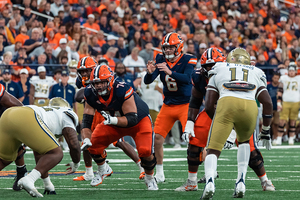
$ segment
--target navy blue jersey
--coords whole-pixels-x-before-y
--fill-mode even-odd
[[[78,89],[82,88],[83,87],[84,87],[82,83],[82,79],[78,76],[77,75],[76,82],[75,83]]]
[[[192,81],[194,88],[198,91],[199,91],[204,97],[206,93],[206,89],[208,81],[208,80],[205,76],[202,70],[200,69],[196,69],[192,74]]]
[[[137,109],[138,121],[142,120],[144,117],[148,116],[149,112],[149,109],[146,103],[134,92],[133,88],[126,84],[127,83],[115,81],[113,85],[113,90],[112,88],[110,95],[106,98],[108,99],[103,99],[102,97],[97,94],[94,93],[96,92],[92,89],[91,85],[88,85],[85,89],[84,93],[85,99],[88,104],[99,112],[103,111],[107,111],[109,112],[111,116],[115,116],[117,117],[124,116],[124,114],[122,110],[122,107],[123,103],[133,95],[136,105]]]
[[[156,56],[156,64],[166,62],[168,67],[173,72],[170,76],[165,73],[161,71],[157,68],[151,75],[147,73],[144,79],[145,84],[149,84],[153,82],[158,75],[160,75],[160,78],[164,86],[163,91],[164,97],[165,95],[164,103],[168,105],[178,105],[188,103],[191,95],[192,84],[191,81],[191,75],[197,62],[197,60],[195,56],[188,54],[182,54],[180,58],[179,58],[173,63],[169,62],[161,53]]]
[[[273,106],[273,110],[277,111],[277,94],[278,86],[276,86],[276,87],[271,84],[273,83],[271,83],[267,85],[267,89],[272,100]]]

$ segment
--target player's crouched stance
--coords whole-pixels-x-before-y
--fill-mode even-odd
[[[132,137],[136,144],[138,153],[141,160],[141,164],[145,171],[145,182],[149,190],[158,190],[156,182],[153,176],[154,168],[156,164],[156,159],[153,153],[153,146],[154,134],[152,130],[152,124],[149,115],[149,109],[145,102],[142,101],[139,96],[135,93],[131,87],[126,84],[114,80],[113,71],[106,65],[99,65],[93,69],[90,79],[91,84],[85,88],[84,95],[86,100],[84,109],[82,134],[86,137],[91,135],[91,142],[92,146],[88,149],[92,157],[99,167],[96,175],[91,182],[91,186],[96,186],[102,183],[103,179],[113,173],[112,170],[105,161],[107,155],[105,149],[113,142],[124,136],[128,135]],[[102,123],[98,124],[92,134],[91,127],[95,111],[96,110],[101,113],[105,119]]]
[[[60,98],[53,98],[49,104],[54,106],[38,107],[33,105],[20,107],[13,107],[6,110],[3,114],[0,120],[0,171],[16,159],[19,146],[23,143],[34,151],[36,166],[29,174],[18,181],[18,186],[23,189],[25,189],[32,197],[43,197],[43,195],[37,191],[34,184],[37,179],[42,178],[44,183],[45,190],[44,194],[56,194],[54,186],[51,182],[47,172],[57,165],[63,159],[63,152],[55,136],[63,135],[65,137],[70,149],[70,154],[73,162],[68,164],[67,174],[75,172],[79,166],[80,158],[80,148],[75,127],[78,123],[78,117],[70,108],[68,103],[64,100]]]

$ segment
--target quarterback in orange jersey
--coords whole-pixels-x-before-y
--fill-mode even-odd
[[[131,136],[134,140],[136,144],[138,153],[141,160],[141,164],[145,171],[145,180],[148,190],[159,190],[153,176],[154,168],[156,164],[156,160],[153,151],[154,134],[152,129],[152,125],[147,104],[134,92],[133,88],[126,84],[126,83],[115,80],[112,70],[106,65],[99,65],[92,70],[91,77],[90,76],[91,84],[84,89],[85,105],[83,119],[83,128],[81,131],[83,135],[91,135],[91,140],[92,146],[88,149],[92,157],[99,167],[96,175],[91,182],[91,186],[97,186],[102,183],[104,178],[111,175],[113,171],[105,161],[106,159],[106,153],[105,148],[111,143],[127,135]],[[92,133],[91,127],[95,111],[96,109],[105,119],[102,123],[98,124]]]
[[[151,84],[159,74],[160,78],[164,86],[163,91],[164,96],[165,96],[163,105],[158,115],[154,126],[155,138],[155,155],[157,159],[156,175],[155,176],[157,183],[164,182],[165,178],[163,168],[163,145],[165,138],[175,122],[175,121],[180,120],[183,128],[183,131],[187,120],[189,100],[191,95],[192,84],[191,81],[191,76],[197,61],[195,56],[188,54],[183,54],[183,41],[178,33],[171,33],[166,34],[161,42],[162,50],[162,54],[157,54],[155,61],[149,61],[147,64],[147,73],[144,78],[144,84]]]
[[[97,62],[91,57],[87,56],[87,57],[82,58],[78,64],[77,68],[78,76],[76,80],[76,86],[83,89],[77,93],[83,92],[85,87],[90,84],[90,75],[92,71],[97,64]],[[86,171],[84,175],[77,177],[72,180],[79,181],[92,180],[94,176],[92,165],[92,159],[89,152],[86,148],[91,145],[90,136],[83,136],[83,143],[82,145],[84,162],[85,162]],[[141,162],[139,158],[131,145],[126,142],[121,138],[120,140],[113,142],[114,146],[121,148],[124,152],[126,154],[136,163],[140,170],[139,179],[143,179],[145,175],[144,169],[141,166]],[[96,111],[95,114],[92,126],[92,131],[95,129],[96,125],[101,123],[104,119],[100,113]],[[107,61],[104,59],[100,59],[98,64],[107,64]],[[80,103],[83,99],[83,93],[82,96],[77,99]],[[81,96],[78,93],[77,96]]]

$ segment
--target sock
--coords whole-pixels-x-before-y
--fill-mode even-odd
[[[145,175],[145,179],[148,180],[154,179],[153,178],[153,173],[149,174],[146,173]]]
[[[242,177],[243,179],[245,184],[245,179],[247,171],[247,169],[250,157],[250,147],[249,143],[244,143],[239,145],[237,154],[238,170],[238,174],[236,182],[238,182]]]
[[[163,177],[164,173],[163,168],[163,164],[157,164],[156,167],[156,174],[158,175],[162,175]]]
[[[105,171],[107,168],[107,164],[105,161],[103,165],[98,165],[98,171]]]
[[[209,180],[211,177],[214,183],[215,172],[216,174],[217,168],[217,156],[214,154],[210,154],[206,156],[205,161],[205,172],[206,182],[207,184]]]
[[[41,177],[41,174],[38,170],[34,169],[27,175],[27,177],[32,179],[33,181],[34,182]]]
[[[140,172],[140,173],[144,172],[144,169],[141,165],[141,160],[139,159],[140,160],[136,163],[139,168]]]
[[[54,191],[55,190],[54,186],[51,181],[49,176],[46,178],[42,179],[44,184],[45,189],[47,189],[51,191]]]
[[[190,172],[189,170],[188,175],[188,179],[192,181],[197,181],[197,172]]]
[[[86,167],[86,171],[85,174],[88,175],[93,175],[93,167],[92,166],[88,167],[86,165],[85,169]]]
[[[264,175],[260,176],[259,177],[259,178],[261,182],[262,183],[266,181],[268,181],[268,179],[266,173]]]
[[[22,174],[23,175],[27,172],[26,165],[25,164],[21,166],[17,166],[17,169],[16,167],[17,174]]]

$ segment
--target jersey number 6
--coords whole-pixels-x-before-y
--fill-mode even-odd
[[[172,78],[168,75],[165,76],[165,80],[168,90],[171,91],[177,91],[178,89],[177,85],[176,80]]]

